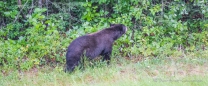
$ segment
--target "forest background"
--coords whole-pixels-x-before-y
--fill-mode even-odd
[[[0,67],[2,73],[12,70],[17,70],[21,71],[28,70],[46,65],[49,65],[55,67],[58,65],[64,65],[65,61],[65,56],[67,47],[72,40],[82,35],[98,31],[104,28],[109,27],[110,23],[120,23],[124,24],[129,28],[126,34],[114,43],[112,58],[127,58],[127,60],[138,59],[143,59],[153,57],[159,58],[166,57],[182,58],[190,53],[192,53],[194,57],[207,59],[208,53],[207,47],[208,43],[208,0],[2,0],[0,3]]]

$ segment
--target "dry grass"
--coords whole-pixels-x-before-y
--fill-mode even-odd
[[[47,67],[37,68],[32,69],[28,71],[22,72],[15,71],[9,72],[5,75],[2,72],[0,80],[0,85],[7,86],[90,86],[138,86],[142,85],[167,86],[167,85],[174,86],[179,85],[179,86],[183,85],[188,86],[204,86],[208,84],[208,62],[206,58],[175,58],[170,57],[166,58],[153,58],[143,59],[139,58],[127,59],[122,58],[116,59],[112,61],[111,65],[107,66],[103,63],[97,64],[93,66],[84,68],[86,70],[77,70],[70,74],[62,72],[62,66],[54,68]]]

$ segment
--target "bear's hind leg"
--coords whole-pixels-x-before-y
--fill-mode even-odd
[[[76,65],[77,67],[80,61],[80,59],[68,59],[66,62],[66,67],[65,72],[71,72],[75,69]]]

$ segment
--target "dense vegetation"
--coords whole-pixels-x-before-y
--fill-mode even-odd
[[[171,56],[180,53],[179,58],[181,54],[185,54],[188,52],[203,51],[207,51],[208,39],[208,0],[88,0],[23,0],[2,0],[0,4],[0,65],[1,69],[11,69],[26,70],[44,65],[55,65],[59,64],[63,65],[65,61],[66,48],[72,40],[82,35],[100,30],[109,26],[110,23],[121,23],[128,26],[128,33],[115,42],[114,50],[112,56],[113,58],[122,57],[133,58],[146,57]]]

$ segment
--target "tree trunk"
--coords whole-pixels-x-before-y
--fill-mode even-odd
[[[18,0],[18,7],[21,8],[22,4],[21,5],[21,0]]]
[[[22,15],[23,19],[26,19],[26,17],[23,12],[22,13],[23,10],[21,0],[18,0],[18,5],[19,9],[18,7],[21,17]],[[19,22],[21,22],[20,19]],[[22,11],[21,11],[21,10],[22,10]]]
[[[41,9],[42,7],[42,0],[39,0],[38,3],[38,5]]]

